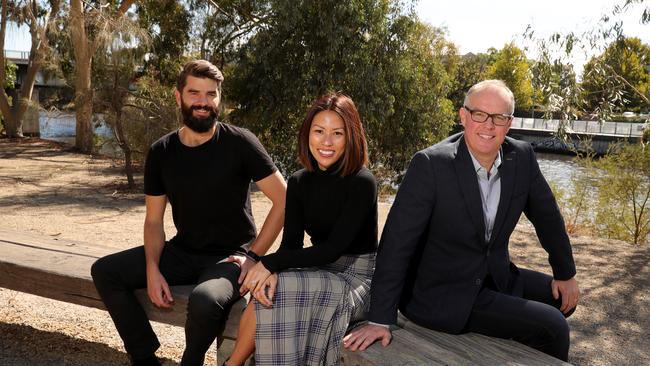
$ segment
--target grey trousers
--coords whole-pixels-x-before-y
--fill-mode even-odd
[[[198,284],[189,297],[185,329],[186,339],[186,346],[181,363],[184,366],[203,365],[205,354],[217,335],[222,333],[225,326],[225,321],[231,306],[239,297],[239,287],[237,280],[240,273],[239,265],[232,263],[218,263],[226,257],[190,254],[173,245],[165,244],[159,264],[160,271],[170,286],[177,285]],[[101,258],[94,263],[91,269],[92,278],[99,294],[113,320],[127,352],[133,360],[152,356],[160,345],[144,311],[134,295],[133,290],[147,287],[145,256],[144,247],[137,247]]]

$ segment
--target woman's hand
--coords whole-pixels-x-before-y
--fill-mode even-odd
[[[272,301],[276,290],[278,279],[278,274],[272,274],[264,280],[252,293],[253,297],[259,301],[263,305],[269,307],[273,305]]]
[[[263,282],[272,274],[261,262],[258,262],[247,272],[246,277],[240,289],[240,295],[246,294],[245,293],[250,290],[252,294],[256,289],[261,287]]]

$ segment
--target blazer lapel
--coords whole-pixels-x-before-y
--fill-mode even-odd
[[[454,161],[454,166],[458,180],[458,184],[461,189],[464,200],[470,216],[471,220],[479,234],[479,236],[484,243],[485,231],[485,225],[479,186],[477,178],[469,152],[464,140],[464,136],[461,136],[457,143],[456,154]]]
[[[517,156],[515,151],[511,147],[506,140],[502,146],[503,156],[501,165],[499,169],[501,186],[499,203],[491,236],[489,245],[492,245],[499,233],[503,224],[510,202],[515,185],[516,165],[516,160]]]

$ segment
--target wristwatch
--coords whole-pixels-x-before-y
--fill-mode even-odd
[[[261,259],[261,257],[256,253],[251,250],[247,250],[245,254],[250,258],[254,260],[255,262],[259,262]]]

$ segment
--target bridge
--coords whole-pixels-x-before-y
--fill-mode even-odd
[[[30,52],[28,51],[8,50],[4,50],[4,55],[5,59],[6,59],[17,65],[26,65],[28,64],[29,56]]]
[[[17,87],[21,85],[27,71],[27,67],[29,63],[29,57],[30,53],[29,51],[9,50],[4,50],[5,59],[17,65],[18,69],[16,73],[16,85]],[[46,78],[40,70],[36,76],[34,87],[39,88],[48,87],[59,88],[65,86],[65,81],[57,78]]]
[[[562,153],[587,152],[590,148],[597,154],[601,155],[606,154],[612,145],[621,142],[638,142],[642,137],[646,124],[642,123],[574,120],[575,121],[566,121],[565,129],[567,136],[566,141],[557,138],[557,131],[561,121],[535,118],[528,118],[514,117],[508,135],[517,139],[530,142],[537,151],[544,151]]]
[[[40,136],[38,105],[42,97],[47,98],[48,96],[58,92],[67,84],[64,80],[54,77],[47,77],[39,70],[36,75],[32,97],[33,104],[29,108],[23,120],[23,132],[25,135]],[[9,91],[9,95],[13,97],[23,83],[27,73],[30,51],[10,50],[4,50],[4,56],[6,60],[17,65],[15,89]]]

